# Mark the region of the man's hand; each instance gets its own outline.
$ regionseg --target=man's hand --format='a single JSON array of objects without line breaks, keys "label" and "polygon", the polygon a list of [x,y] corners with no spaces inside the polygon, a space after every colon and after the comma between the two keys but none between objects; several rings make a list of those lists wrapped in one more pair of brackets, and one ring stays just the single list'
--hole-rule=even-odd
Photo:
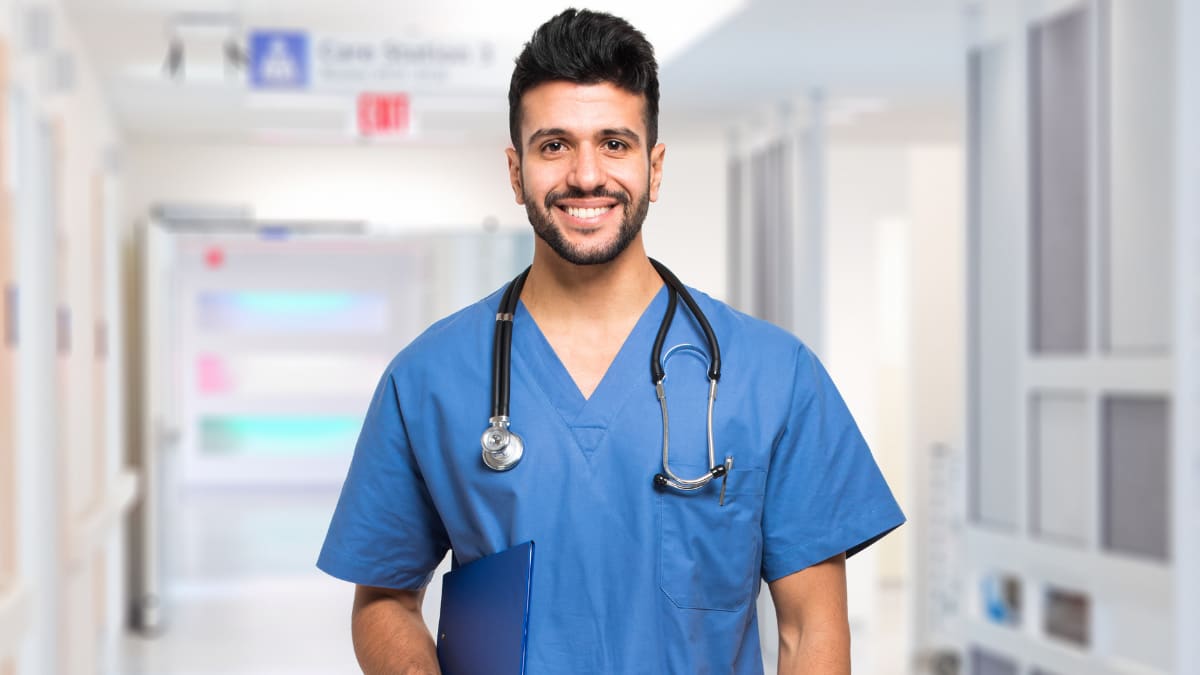
[{"label": "man's hand", "polygon": [[850,675],[850,640],[846,594],[845,555],[840,554],[830,559],[771,582],[769,586],[776,609],[779,632],[779,675]]},{"label": "man's hand", "polygon": [[440,675],[435,644],[423,620],[421,610],[425,590],[398,590],[358,585],[356,589],[352,617],[352,633],[355,652],[360,666],[366,675]]}]

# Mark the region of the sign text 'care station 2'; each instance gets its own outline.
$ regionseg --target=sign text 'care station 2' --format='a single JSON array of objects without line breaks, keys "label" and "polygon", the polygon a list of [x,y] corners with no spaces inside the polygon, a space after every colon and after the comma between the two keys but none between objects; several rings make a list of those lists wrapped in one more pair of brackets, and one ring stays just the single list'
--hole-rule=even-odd
[{"label": "sign text 'care station 2'", "polygon": [[506,58],[497,58],[497,45],[487,40],[378,38],[330,36],[292,30],[255,30],[250,32],[248,41],[249,51],[248,83],[255,89],[302,89],[343,91],[381,88],[412,91],[444,91],[448,89],[503,89],[507,87],[508,69],[512,67]]}]

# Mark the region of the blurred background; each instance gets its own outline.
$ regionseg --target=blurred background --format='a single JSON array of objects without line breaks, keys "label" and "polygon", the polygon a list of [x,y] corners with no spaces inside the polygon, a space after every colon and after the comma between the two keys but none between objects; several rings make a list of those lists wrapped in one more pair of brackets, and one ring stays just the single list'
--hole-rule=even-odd
[{"label": "blurred background", "polygon": [[[1010,675],[1200,674],[1200,235],[1200,8],[1190,0],[719,0],[682,3],[614,0],[590,5],[628,18],[654,42],[661,62],[664,185],[644,230],[648,249],[689,284],[797,333],[826,361],[911,521],[848,565],[854,672]],[[0,0],[0,581],[0,675],[356,673],[348,629],[352,589],[313,568],[371,391],[387,360],[432,321],[496,289],[531,259],[530,229],[508,186],[503,149],[508,145],[505,95],[513,58],[535,27],[564,6],[539,0],[518,3],[279,0]],[[768,672],[774,672],[774,616],[765,593],[759,603]],[[426,614],[436,624],[436,580]]]}]

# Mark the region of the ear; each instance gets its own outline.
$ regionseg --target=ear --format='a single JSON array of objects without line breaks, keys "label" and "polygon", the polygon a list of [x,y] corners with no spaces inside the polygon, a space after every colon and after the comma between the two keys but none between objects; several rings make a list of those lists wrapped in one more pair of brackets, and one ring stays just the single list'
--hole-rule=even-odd
[{"label": "ear", "polygon": [[659,143],[650,151],[650,170],[649,193],[649,199],[653,202],[657,201],[662,177],[663,163],[666,149],[664,144]]},{"label": "ear", "polygon": [[515,149],[510,147],[505,150],[508,165],[510,184],[515,196],[516,203],[520,205],[524,205],[524,194],[521,176],[521,161]]}]

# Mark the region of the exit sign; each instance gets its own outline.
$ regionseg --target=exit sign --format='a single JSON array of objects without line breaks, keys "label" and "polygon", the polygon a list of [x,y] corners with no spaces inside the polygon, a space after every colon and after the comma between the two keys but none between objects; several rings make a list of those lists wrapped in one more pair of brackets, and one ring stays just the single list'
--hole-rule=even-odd
[{"label": "exit sign", "polygon": [[410,127],[410,112],[408,95],[403,93],[363,93],[358,96],[357,109],[358,131],[361,136],[397,135],[406,134]]}]

